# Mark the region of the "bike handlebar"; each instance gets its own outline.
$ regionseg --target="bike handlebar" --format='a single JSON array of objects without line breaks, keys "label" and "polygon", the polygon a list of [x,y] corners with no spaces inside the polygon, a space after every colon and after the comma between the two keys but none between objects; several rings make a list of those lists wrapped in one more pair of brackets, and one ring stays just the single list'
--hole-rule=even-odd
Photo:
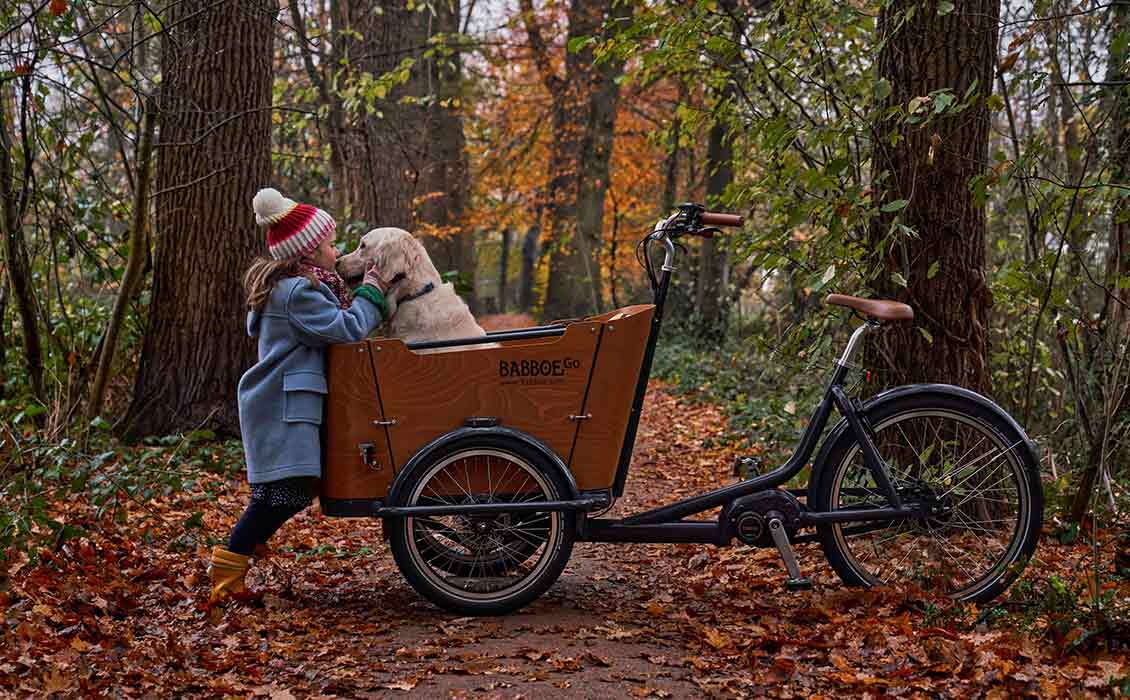
[{"label": "bike handlebar", "polygon": [[702,212],[699,219],[703,225],[714,226],[741,227],[744,222],[744,218],[740,215],[716,212]]}]

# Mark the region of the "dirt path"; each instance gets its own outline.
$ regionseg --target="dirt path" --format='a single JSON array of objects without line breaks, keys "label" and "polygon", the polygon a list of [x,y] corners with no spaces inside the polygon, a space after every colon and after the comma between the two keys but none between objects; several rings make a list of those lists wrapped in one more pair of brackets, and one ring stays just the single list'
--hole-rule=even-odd
[{"label": "dirt path", "polygon": [[[1111,681],[1130,674],[1125,648],[1101,653],[1086,646],[1085,630],[1068,617],[1050,618],[1040,599],[1012,606],[1009,618],[978,618],[979,610],[938,600],[843,588],[814,546],[797,548],[802,567],[814,579],[815,591],[792,594],[782,591],[782,567],[774,551],[687,545],[578,545],[564,575],[544,598],[508,618],[454,618],[423,601],[402,581],[374,521],[328,519],[310,511],[286,526],[273,544],[280,554],[256,565],[250,582],[265,593],[261,604],[206,609],[208,537],[226,533],[245,502],[247,486],[233,479],[216,502],[192,490],[131,505],[124,523],[97,517],[88,504],[57,503],[60,515],[89,533],[43,555],[40,565],[13,563],[7,588],[0,584],[0,692],[16,696],[163,697],[459,697],[854,697],[864,695],[1014,697],[1018,695],[1099,697],[1112,691]],[[724,421],[714,408],[682,402],[656,387],[648,399],[627,493],[612,515],[633,512],[728,483],[733,450],[719,439]],[[1088,546],[1063,547],[1046,538],[1022,585],[1036,591],[1053,574],[1073,588],[1088,570]],[[1117,600],[1130,598],[1130,586],[1123,583],[1108,591]]]},{"label": "dirt path", "polygon": [[[266,605],[291,611],[294,630],[268,630],[266,634],[294,638],[277,643],[285,648],[333,647],[333,666],[324,667],[316,660],[330,655],[304,657],[311,668],[304,682],[326,692],[361,696],[411,688],[422,695],[443,697],[484,693],[506,697],[593,697],[633,695],[637,697],[700,697],[703,693],[682,634],[672,628],[662,632],[633,620],[637,616],[650,619],[647,609],[668,587],[668,572],[652,566],[657,558],[688,561],[703,548],[671,545],[603,545],[578,542],[566,571],[547,595],[518,613],[504,618],[453,618],[420,599],[403,581],[384,547],[356,559],[343,558],[341,565],[313,580],[297,563],[266,572],[265,587],[288,591],[285,597],[268,596]],[[656,430],[646,424],[641,432],[629,491],[610,516],[620,515],[672,500],[670,480],[658,472]],[[377,541],[380,525],[315,518],[319,542],[334,542],[345,551]],[[273,685],[232,688],[238,690],[293,688],[280,678]],[[703,489],[717,484],[703,477]],[[677,441],[666,448],[684,447]]]}]

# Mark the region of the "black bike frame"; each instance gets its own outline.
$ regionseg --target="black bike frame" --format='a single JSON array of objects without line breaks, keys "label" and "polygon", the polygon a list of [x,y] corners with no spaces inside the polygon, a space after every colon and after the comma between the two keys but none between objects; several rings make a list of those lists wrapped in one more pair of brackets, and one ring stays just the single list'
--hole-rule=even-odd
[{"label": "black bike frame", "polygon": [[[871,428],[857,401],[847,396],[844,387],[850,357],[862,334],[879,326],[877,322],[870,321],[855,331],[842,358],[837,363],[820,402],[803,433],[797,448],[784,464],[764,474],[719,489],[621,519],[590,518],[588,513],[608,506],[608,492],[580,494],[576,499],[515,505],[506,503],[422,506],[378,506],[366,514],[387,517],[489,514],[519,511],[570,511],[578,513],[577,534],[580,541],[609,542],[658,542],[727,544],[732,535],[728,523],[716,521],[686,521],[682,519],[729,503],[741,497],[780,487],[798,474],[811,459],[834,407],[846,420],[847,428],[859,443],[865,463],[890,506],[818,512],[802,509],[797,525],[806,526],[841,523],[889,522],[923,517],[926,512],[922,504],[903,502],[871,438]],[[675,255],[673,238],[658,230],[648,237],[664,244],[667,252],[654,293],[655,310],[612,488],[613,497],[622,496],[636,440],[639,422],[661,326]],[[565,326],[557,324],[510,331],[493,332],[480,338],[411,343],[409,349],[427,349],[564,335]],[[685,231],[696,231],[693,216]]]},{"label": "black bike frame", "polygon": [[[871,438],[871,429],[857,402],[846,395],[843,384],[848,372],[847,360],[859,336],[879,324],[868,320],[868,325],[856,331],[842,360],[838,360],[820,403],[813,414],[794,453],[783,465],[766,473],[738,483],[621,519],[582,518],[578,528],[578,539],[585,541],[616,542],[701,542],[725,544],[727,529],[718,521],[684,522],[684,518],[727,504],[738,498],[781,486],[797,475],[811,459],[834,407],[847,420],[848,428],[860,444],[865,463],[875,478],[875,482],[889,501],[890,507],[845,510],[826,513],[803,511],[800,516],[800,525],[902,520],[922,517],[923,511],[917,504],[904,505],[886,467]],[[671,278],[674,246],[669,239],[659,238],[669,250],[654,297],[656,307],[614,482],[613,493],[617,498],[622,495],[635,443],[639,421],[662,321],[664,306]]]}]

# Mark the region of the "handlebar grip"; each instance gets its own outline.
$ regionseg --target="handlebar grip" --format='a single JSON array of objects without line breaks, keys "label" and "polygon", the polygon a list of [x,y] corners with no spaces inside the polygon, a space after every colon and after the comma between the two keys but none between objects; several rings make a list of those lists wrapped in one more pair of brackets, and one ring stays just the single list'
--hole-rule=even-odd
[{"label": "handlebar grip", "polygon": [[703,225],[714,226],[720,226],[739,227],[743,225],[744,219],[741,215],[712,212],[703,212],[700,217],[700,220]]}]

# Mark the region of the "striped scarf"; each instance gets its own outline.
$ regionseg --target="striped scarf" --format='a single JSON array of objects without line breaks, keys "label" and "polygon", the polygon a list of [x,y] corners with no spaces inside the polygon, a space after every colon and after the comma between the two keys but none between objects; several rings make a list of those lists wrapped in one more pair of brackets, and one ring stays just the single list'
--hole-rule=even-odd
[{"label": "striped scarf", "polygon": [[328,271],[316,266],[303,263],[301,267],[302,272],[310,274],[330,288],[339,301],[340,308],[346,309],[350,307],[352,302],[352,294],[342,278],[336,272]]}]

